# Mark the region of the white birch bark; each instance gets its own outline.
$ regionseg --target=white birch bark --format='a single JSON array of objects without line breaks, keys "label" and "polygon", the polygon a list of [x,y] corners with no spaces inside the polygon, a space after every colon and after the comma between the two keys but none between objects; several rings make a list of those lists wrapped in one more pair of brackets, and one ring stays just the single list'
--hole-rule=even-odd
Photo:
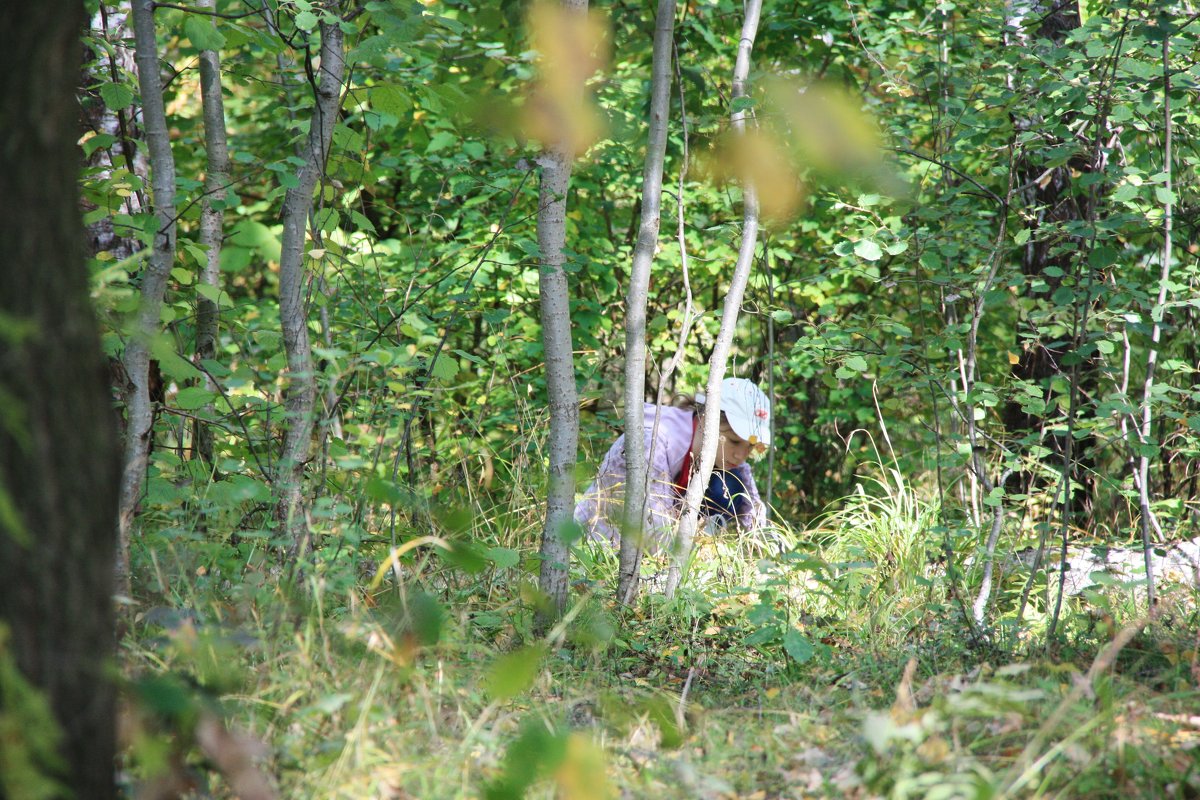
[{"label": "white birch bark", "polygon": [[[204,198],[202,203],[199,230],[199,242],[206,252],[206,258],[200,272],[199,285],[220,289],[220,259],[223,236],[223,208],[230,172],[221,82],[220,55],[216,50],[203,50],[200,54],[200,68],[205,147],[207,163]],[[219,310],[216,302],[203,295],[197,295],[198,306],[195,359],[199,363],[215,356],[218,332]],[[213,441],[211,428],[202,421],[196,421],[193,436],[194,452],[209,464],[213,464]],[[197,8],[215,11],[215,0],[197,0]],[[212,378],[205,369],[205,388],[212,393],[217,391]],[[214,405],[210,403],[204,408],[210,416],[214,414]]]},{"label": "white birch bark", "polygon": [[1142,446],[1138,465],[1140,520],[1140,529],[1143,547],[1149,607],[1153,608],[1155,604],[1153,565],[1154,554],[1150,534],[1152,512],[1150,507],[1149,456],[1145,449],[1150,441],[1152,429],[1152,397],[1164,311],[1165,311],[1171,270],[1173,223],[1172,121],[1171,116],[1169,51],[1170,33],[1163,38],[1164,160],[1165,196],[1163,224],[1164,238],[1158,296],[1152,314],[1151,346],[1148,353],[1141,408],[1140,442]]},{"label": "white birch bark", "polygon": [[176,248],[175,168],[165,115],[152,0],[134,0],[132,10],[135,32],[135,47],[142,107],[142,121],[151,167],[152,206],[158,227],[151,252],[141,276],[141,302],[125,350],[123,362],[128,382],[124,395],[126,417],[123,464],[119,500],[119,536],[117,572],[117,591],[129,594],[129,555],[134,519],[146,474],[152,435],[153,409],[149,393],[150,340],[161,331],[160,312]]},{"label": "white birch bark", "polygon": [[651,266],[659,240],[664,157],[666,147],[675,5],[675,0],[658,0],[653,46],[651,92],[648,144],[644,168],[640,227],[632,261],[630,280],[626,296],[625,411],[625,450],[627,474],[617,597],[622,604],[629,605],[637,593],[646,517],[648,455],[645,451],[644,419],[646,353],[646,308]]},{"label": "white birch bark", "polygon": [[[672,599],[682,577],[682,570],[689,557],[697,525],[701,499],[710,477],[715,461],[720,419],[720,391],[742,301],[753,261],[758,236],[759,206],[755,187],[750,179],[743,176],[743,230],[738,256],[728,293],[725,298],[720,328],[710,360],[700,453],[684,499],[684,509],[680,519],[665,589],[666,596]],[[751,54],[759,23],[761,0],[746,0],[744,21],[735,64],[732,92],[733,99],[747,96],[746,83],[749,72]],[[747,112],[739,109],[732,114],[732,124],[738,135],[744,134]]]},{"label": "white birch bark", "polygon": [[[122,166],[149,185],[149,172],[144,153],[135,149],[130,122],[131,107],[116,110],[108,109],[97,92],[82,102],[83,124],[96,133],[112,136],[114,140],[110,147],[98,147],[87,158],[88,166],[98,170],[97,178],[108,179],[113,170]],[[105,40],[108,53],[84,78],[85,83],[121,82],[124,73],[135,77],[137,73],[133,52],[126,42],[132,35],[130,12],[128,0],[109,5],[110,1],[100,4],[91,21],[92,34]],[[89,256],[106,251],[117,261],[129,258],[142,247],[135,237],[114,227],[112,216],[106,216],[87,225]],[[130,216],[142,213],[145,207],[146,196],[143,190],[131,191],[122,203]],[[84,209],[92,210],[92,206],[85,200]]]},{"label": "white birch bark", "polygon": [[[304,470],[310,456],[316,389],[308,327],[308,312],[304,297],[304,244],[314,189],[324,171],[333,130],[340,103],[345,67],[342,31],[336,20],[332,24],[323,20],[320,25],[321,47],[315,103],[297,186],[287,191],[283,205],[280,268],[280,318],[287,359],[287,383],[285,393],[286,432],[275,479],[275,519],[289,540],[292,555],[298,557],[307,549],[308,529],[302,494]],[[325,3],[326,12],[336,17],[340,5],[334,0]]]},{"label": "white birch bark", "polygon": [[[578,404],[573,361],[568,282],[563,266],[565,262],[566,204],[575,153],[571,143],[564,136],[564,141],[551,145],[538,161],[542,166],[537,226],[541,263],[539,284],[540,312],[550,414],[550,429],[548,443],[549,468],[546,518],[542,533],[539,586],[550,606],[539,614],[538,627],[543,629],[564,612],[567,601],[570,551],[562,534],[573,518],[578,430]],[[567,14],[587,14],[588,0],[563,0],[562,7]],[[578,86],[578,102],[582,104],[583,88]]]}]

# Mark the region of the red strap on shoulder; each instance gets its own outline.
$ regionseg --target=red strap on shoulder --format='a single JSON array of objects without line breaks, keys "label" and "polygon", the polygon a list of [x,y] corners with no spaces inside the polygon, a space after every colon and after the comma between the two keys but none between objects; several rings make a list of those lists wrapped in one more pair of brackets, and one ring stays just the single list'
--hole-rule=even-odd
[{"label": "red strap on shoulder", "polygon": [[698,424],[698,417],[693,416],[692,436],[689,442],[688,450],[684,457],[681,468],[674,481],[676,488],[677,494],[682,495],[685,493],[689,483],[692,463],[692,446],[691,442],[694,442],[695,434]]}]

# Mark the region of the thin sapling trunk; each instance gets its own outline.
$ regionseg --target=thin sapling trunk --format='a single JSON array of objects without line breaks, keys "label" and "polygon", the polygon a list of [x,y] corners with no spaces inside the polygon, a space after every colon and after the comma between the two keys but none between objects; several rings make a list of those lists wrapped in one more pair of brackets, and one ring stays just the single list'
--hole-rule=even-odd
[{"label": "thin sapling trunk", "polygon": [[320,23],[320,67],[314,108],[297,185],[287,191],[283,205],[280,268],[280,317],[287,358],[287,384],[285,392],[286,432],[275,482],[275,518],[288,542],[293,555],[299,558],[307,548],[308,529],[302,495],[304,470],[309,458],[313,428],[316,387],[308,328],[308,312],[304,294],[304,245],[314,189],[325,168],[333,130],[339,108],[345,69],[342,31],[337,18],[340,3],[330,0],[324,10],[335,19]]},{"label": "thin sapling trunk", "polygon": [[[230,171],[221,83],[220,53],[206,48],[199,53],[205,148],[207,163],[204,198],[201,206],[199,242],[205,253],[205,260],[201,268],[198,286],[207,288],[197,296],[197,324],[195,357],[198,364],[215,357],[219,318],[218,298],[220,290],[220,260],[223,237],[223,211]],[[196,420],[193,437],[195,453],[210,465],[214,464],[212,427],[201,420]],[[205,369],[205,389],[214,394],[218,391],[210,371]],[[197,8],[215,11],[215,0],[198,0]],[[214,404],[208,403],[204,409],[209,416],[215,415]]]},{"label": "thin sapling trunk", "polygon": [[[759,206],[755,187],[749,177],[743,177],[743,228],[738,256],[728,293],[725,298],[719,332],[709,363],[706,406],[697,472],[690,479],[684,501],[684,508],[679,523],[665,590],[667,598],[673,597],[682,577],[682,570],[689,557],[698,521],[701,498],[714,466],[720,423],[720,390],[739,312],[753,262],[758,236]],[[762,0],[747,0],[734,73],[732,95],[734,99],[747,96],[746,81],[749,73],[751,53],[758,28]],[[746,110],[738,110],[731,115],[734,128],[740,136],[745,132]]]},{"label": "thin sapling trunk", "polygon": [[[537,224],[537,231],[541,260],[539,285],[540,307],[550,418],[548,446],[549,464],[546,519],[542,533],[539,585],[549,604],[539,612],[538,628],[545,629],[566,610],[570,551],[565,535],[573,519],[579,416],[573,357],[568,281],[565,270],[566,206],[575,152],[568,132],[564,131],[562,139],[551,144],[539,160],[542,167]],[[563,0],[563,13],[572,17],[586,15],[588,6],[587,0]],[[578,87],[572,86],[567,115],[582,105],[584,88],[581,81]]]},{"label": "thin sapling trunk", "polygon": [[646,452],[644,430],[645,371],[646,365],[646,308],[651,266],[659,241],[663,168],[666,147],[675,5],[675,0],[660,0],[657,8],[653,49],[648,144],[644,168],[640,225],[626,298],[625,419],[625,452],[627,468],[624,515],[620,547],[618,601],[627,606],[636,597],[646,520],[648,459],[653,456]]},{"label": "thin sapling trunk", "polygon": [[176,249],[175,167],[166,120],[156,38],[153,0],[133,0],[132,9],[144,131],[151,167],[152,206],[157,227],[151,250],[142,273],[140,304],[125,347],[123,363],[127,379],[124,396],[126,418],[123,465],[119,497],[119,539],[117,563],[117,590],[129,594],[129,564],[132,529],[148,466],[154,413],[149,388],[150,342],[161,332],[160,313]]}]

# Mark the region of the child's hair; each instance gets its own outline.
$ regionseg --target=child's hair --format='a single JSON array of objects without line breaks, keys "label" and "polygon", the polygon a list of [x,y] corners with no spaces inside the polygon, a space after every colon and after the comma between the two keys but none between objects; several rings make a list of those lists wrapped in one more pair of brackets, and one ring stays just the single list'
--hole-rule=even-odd
[{"label": "child's hair", "polygon": [[698,403],[694,395],[684,394],[676,394],[672,400],[671,405],[676,408],[691,411],[698,414],[703,410],[703,403]]}]

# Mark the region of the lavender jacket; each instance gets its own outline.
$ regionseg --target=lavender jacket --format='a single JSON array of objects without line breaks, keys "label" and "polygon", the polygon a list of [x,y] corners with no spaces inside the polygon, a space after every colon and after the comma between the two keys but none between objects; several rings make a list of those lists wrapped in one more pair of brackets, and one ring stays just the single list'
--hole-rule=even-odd
[{"label": "lavender jacket", "polygon": [[[648,463],[649,488],[646,551],[651,552],[671,542],[683,505],[682,498],[676,491],[674,481],[691,446],[693,435],[693,414],[692,410],[645,404],[644,437]],[[591,541],[606,541],[615,546],[619,544],[627,468],[625,456],[625,435],[621,434],[602,461],[596,478],[575,508],[574,517],[583,527]],[[747,463],[731,471],[743,482],[750,500],[751,511],[738,518],[739,527],[752,530],[766,523],[765,508]],[[657,415],[657,436],[654,430]]]}]

